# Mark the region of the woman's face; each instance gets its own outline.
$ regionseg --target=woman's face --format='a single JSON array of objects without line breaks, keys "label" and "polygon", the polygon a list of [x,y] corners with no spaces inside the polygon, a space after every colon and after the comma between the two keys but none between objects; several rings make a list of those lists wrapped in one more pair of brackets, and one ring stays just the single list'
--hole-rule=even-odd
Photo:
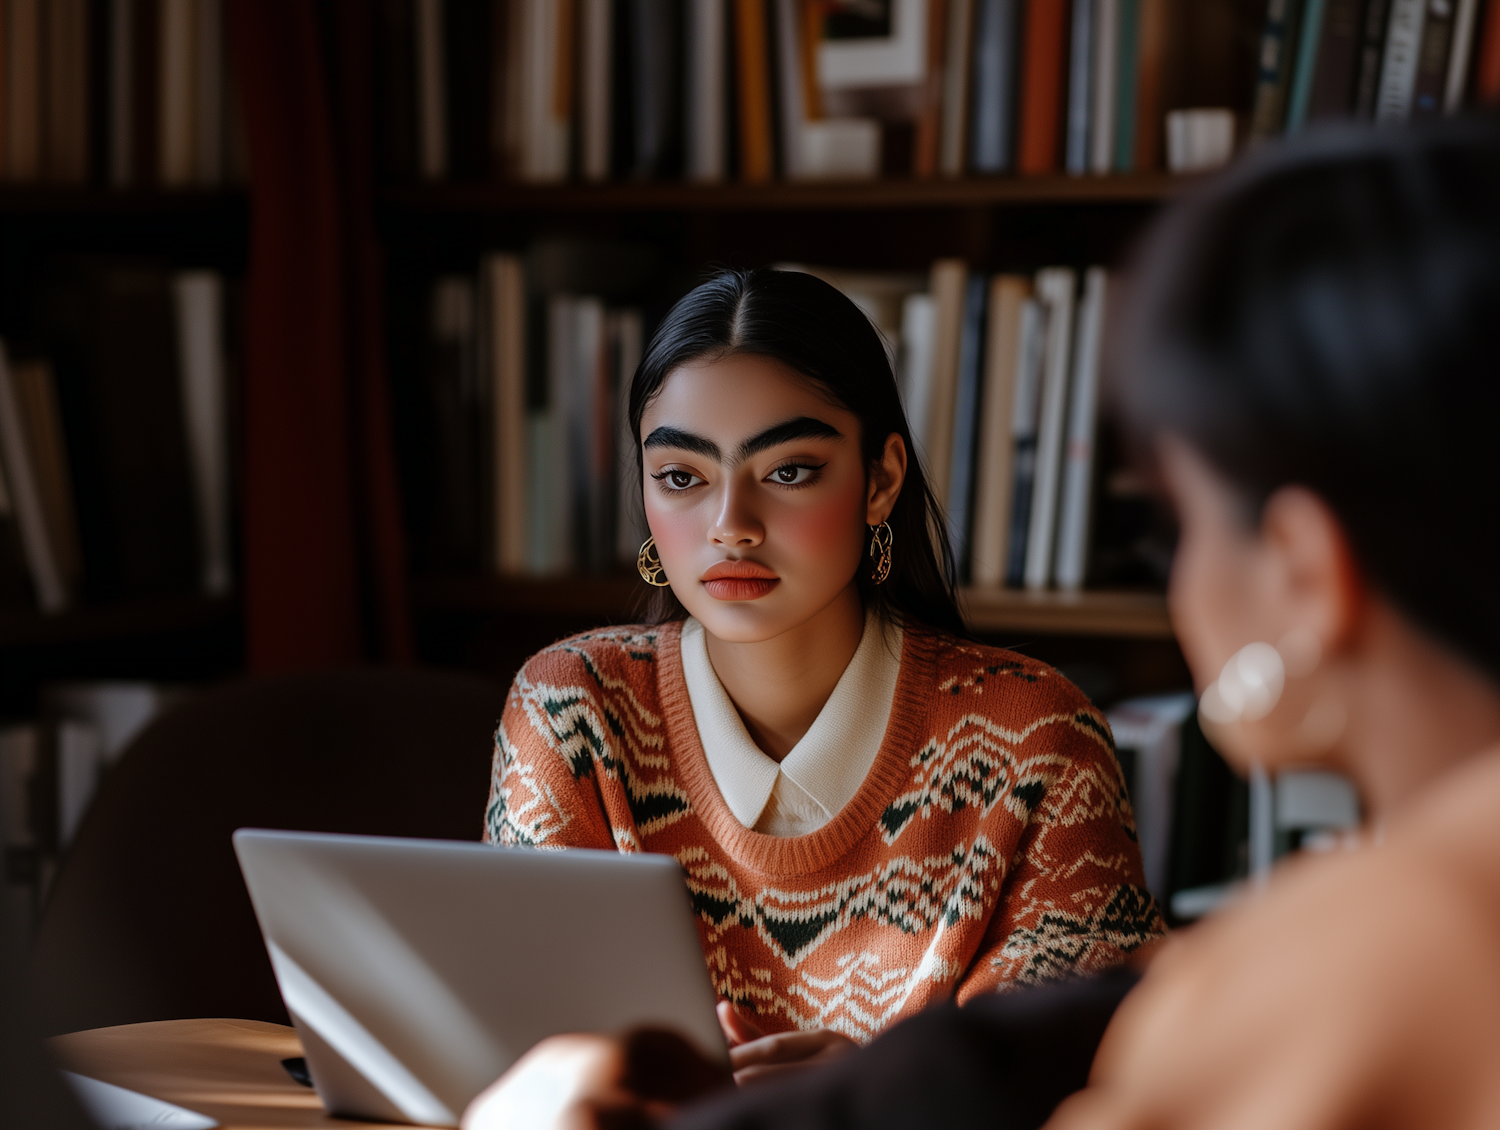
[{"label": "woman's face", "polygon": [[858,569],[869,568],[867,527],[885,520],[900,486],[866,475],[857,416],[822,397],[806,380],[770,358],[734,354],[720,360],[687,364],[671,372],[642,418],[644,509],[665,573],[678,600],[715,636],[730,643],[767,640],[809,621],[854,585]]}]

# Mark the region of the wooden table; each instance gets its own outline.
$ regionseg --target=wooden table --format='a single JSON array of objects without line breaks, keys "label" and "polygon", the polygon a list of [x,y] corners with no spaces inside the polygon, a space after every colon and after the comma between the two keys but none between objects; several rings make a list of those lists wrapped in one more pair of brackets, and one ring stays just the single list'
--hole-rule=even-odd
[{"label": "wooden table", "polygon": [[318,1127],[342,1128],[383,1127],[390,1125],[330,1117],[314,1091],[292,1080],[279,1061],[304,1054],[294,1029],[256,1020],[202,1019],[144,1023],[72,1033],[49,1040],[47,1045],[62,1068],[167,1101],[216,1119],[225,1130],[276,1130]]}]

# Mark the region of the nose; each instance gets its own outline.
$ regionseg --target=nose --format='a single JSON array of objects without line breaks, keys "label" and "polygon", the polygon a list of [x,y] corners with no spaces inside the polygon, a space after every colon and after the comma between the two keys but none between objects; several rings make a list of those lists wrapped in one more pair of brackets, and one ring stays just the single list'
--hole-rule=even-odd
[{"label": "nose", "polygon": [[764,529],[751,503],[752,491],[738,484],[734,476],[727,479],[714,520],[709,528],[709,539],[713,545],[720,548],[749,549],[760,545],[764,538]]}]

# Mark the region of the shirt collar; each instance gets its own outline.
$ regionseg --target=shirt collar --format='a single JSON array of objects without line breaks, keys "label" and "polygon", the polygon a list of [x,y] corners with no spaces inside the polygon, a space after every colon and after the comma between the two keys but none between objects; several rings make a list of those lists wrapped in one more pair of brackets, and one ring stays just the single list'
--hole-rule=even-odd
[{"label": "shirt collar", "polygon": [[681,654],[685,679],[697,729],[714,778],[735,819],[747,827],[754,827],[771,797],[779,773],[783,774],[809,795],[832,817],[854,797],[878,754],[891,711],[899,669],[902,635],[899,626],[886,624],[870,612],[858,649],[808,732],[779,765],[755,745],[710,663],[703,625],[694,619],[688,619],[681,634]]}]

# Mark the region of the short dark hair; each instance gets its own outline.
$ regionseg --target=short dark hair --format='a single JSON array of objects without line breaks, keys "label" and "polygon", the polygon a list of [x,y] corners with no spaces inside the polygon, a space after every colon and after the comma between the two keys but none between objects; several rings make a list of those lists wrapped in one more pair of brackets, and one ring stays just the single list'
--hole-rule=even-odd
[{"label": "short dark hair", "polygon": [[[724,270],[698,286],[675,305],[653,335],[631,384],[628,410],[639,476],[643,465],[640,430],[643,413],[673,370],[694,361],[746,354],[769,357],[802,376],[826,396],[859,417],[861,450],[868,467],[880,460],[888,435],[898,434],[906,445],[908,462],[905,481],[888,520],[893,534],[893,564],[887,581],[876,586],[865,567],[856,574],[864,606],[903,624],[915,622],[960,636],[965,632],[955,593],[955,571],[942,516],[914,448],[891,365],[880,336],[865,314],[837,288],[801,271]],[[655,589],[646,617],[653,623],[688,615],[669,588]]]},{"label": "short dark hair", "polygon": [[1366,578],[1416,622],[1494,677],[1500,674],[1500,600],[1492,526],[1500,499],[1496,430],[1500,417],[1500,120],[1479,116],[1413,128],[1333,127],[1263,150],[1163,215],[1136,264],[1116,352],[1115,395],[1138,440],[1174,432],[1190,444],[1244,496],[1252,517],[1282,485],[1299,484],[1319,494],[1338,515]]}]

